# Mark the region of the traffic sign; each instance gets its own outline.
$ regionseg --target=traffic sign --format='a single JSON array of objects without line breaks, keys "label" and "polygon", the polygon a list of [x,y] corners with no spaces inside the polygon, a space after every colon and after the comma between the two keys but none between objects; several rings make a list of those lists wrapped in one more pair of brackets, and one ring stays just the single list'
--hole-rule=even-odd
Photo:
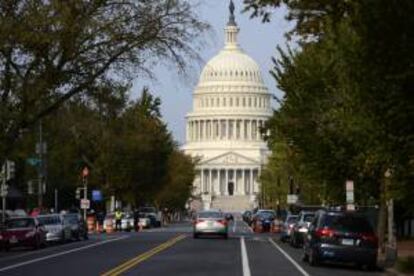
[{"label": "traffic sign", "polygon": [[296,204],[298,200],[298,195],[294,194],[288,194],[287,197],[287,203],[290,204]]},{"label": "traffic sign", "polygon": [[102,191],[100,190],[92,190],[92,200],[95,201],[102,201]]},{"label": "traffic sign", "polygon": [[90,200],[86,199],[81,199],[80,204],[80,208],[83,209],[89,209],[90,207]]}]

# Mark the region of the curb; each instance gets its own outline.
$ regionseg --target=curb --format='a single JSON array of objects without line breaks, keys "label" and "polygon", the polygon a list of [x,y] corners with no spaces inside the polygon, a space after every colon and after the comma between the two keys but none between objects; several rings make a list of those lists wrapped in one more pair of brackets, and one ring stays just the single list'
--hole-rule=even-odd
[{"label": "curb", "polygon": [[395,276],[404,276],[413,275],[411,274],[407,274],[399,272],[394,268],[389,268],[385,269],[385,271],[386,275]]}]

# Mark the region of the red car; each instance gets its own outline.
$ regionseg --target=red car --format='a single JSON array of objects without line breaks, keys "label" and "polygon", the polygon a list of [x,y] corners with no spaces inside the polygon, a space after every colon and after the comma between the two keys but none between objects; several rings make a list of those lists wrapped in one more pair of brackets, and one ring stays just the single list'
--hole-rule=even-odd
[{"label": "red car", "polygon": [[28,217],[22,218],[14,218],[10,219],[6,222],[5,229],[1,231],[0,238],[0,242],[3,248],[7,251],[12,247],[16,247],[20,246],[31,247],[37,249],[42,246],[46,244],[46,234],[47,232],[43,226],[39,222],[36,218]]}]

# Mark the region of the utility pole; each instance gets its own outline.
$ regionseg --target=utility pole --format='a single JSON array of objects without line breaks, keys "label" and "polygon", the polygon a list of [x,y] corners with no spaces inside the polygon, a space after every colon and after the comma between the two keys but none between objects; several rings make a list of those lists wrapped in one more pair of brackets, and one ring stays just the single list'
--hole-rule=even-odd
[{"label": "utility pole", "polygon": [[[87,199],[87,178],[89,174],[89,169],[86,167],[85,166],[82,172],[83,186],[84,197],[83,195],[83,198],[85,202]],[[87,208],[83,208],[83,212],[84,220],[86,221],[87,212]]]}]

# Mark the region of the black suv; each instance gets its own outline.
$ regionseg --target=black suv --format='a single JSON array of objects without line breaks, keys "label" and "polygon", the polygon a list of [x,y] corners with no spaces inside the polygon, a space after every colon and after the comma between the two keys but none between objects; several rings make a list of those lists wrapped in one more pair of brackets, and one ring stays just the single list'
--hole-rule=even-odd
[{"label": "black suv", "polygon": [[303,260],[308,261],[310,265],[316,265],[324,261],[342,262],[353,263],[362,267],[366,266],[369,269],[375,269],[377,257],[378,240],[372,227],[366,217],[360,214],[353,212],[334,212],[321,210],[316,213],[305,239]]}]

